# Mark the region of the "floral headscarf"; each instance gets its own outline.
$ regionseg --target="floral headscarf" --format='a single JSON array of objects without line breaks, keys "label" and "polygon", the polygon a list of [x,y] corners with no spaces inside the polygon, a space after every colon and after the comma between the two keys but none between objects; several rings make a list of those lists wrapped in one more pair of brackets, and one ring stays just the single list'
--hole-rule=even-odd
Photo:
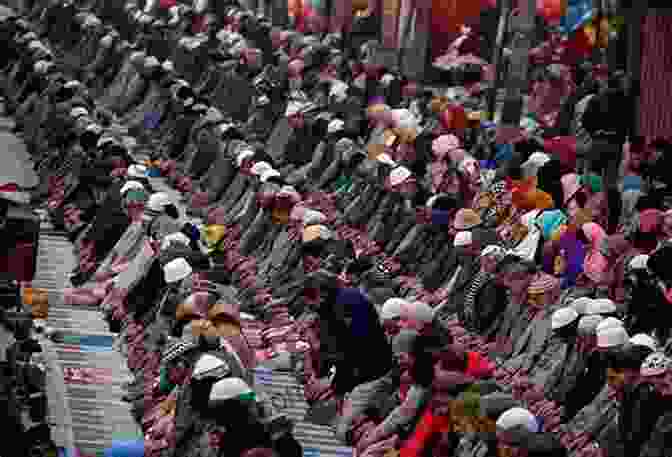
[{"label": "floral headscarf", "polygon": [[609,264],[607,259],[602,252],[602,247],[607,235],[603,228],[595,222],[591,222],[583,225],[582,230],[590,244],[584,262],[584,272],[590,280],[597,284],[602,284],[605,282]]}]

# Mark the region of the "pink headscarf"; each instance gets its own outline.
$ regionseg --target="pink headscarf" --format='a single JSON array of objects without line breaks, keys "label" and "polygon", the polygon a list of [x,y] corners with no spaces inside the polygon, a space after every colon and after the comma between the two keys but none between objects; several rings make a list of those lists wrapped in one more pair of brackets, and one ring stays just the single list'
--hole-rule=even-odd
[{"label": "pink headscarf", "polygon": [[590,243],[589,249],[584,260],[584,272],[589,279],[597,284],[601,284],[605,281],[609,265],[607,258],[602,254],[601,249],[603,243],[607,236],[607,234],[601,226],[593,222],[590,222],[583,225],[582,228],[584,234]]}]

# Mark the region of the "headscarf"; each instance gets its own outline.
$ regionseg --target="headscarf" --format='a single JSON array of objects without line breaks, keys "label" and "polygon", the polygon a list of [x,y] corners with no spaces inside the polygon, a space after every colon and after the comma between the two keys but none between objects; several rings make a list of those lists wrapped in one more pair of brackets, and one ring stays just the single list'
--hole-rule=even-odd
[{"label": "headscarf", "polygon": [[536,219],[540,212],[540,210],[534,210],[524,214],[521,218],[521,222],[528,230],[528,234],[513,250],[514,254],[524,260],[530,261],[534,261],[541,237],[542,237],[542,233],[536,224]]},{"label": "headscarf", "polygon": [[604,282],[609,265],[608,261],[601,251],[606,234],[603,228],[595,222],[590,222],[582,226],[582,230],[584,234],[589,241],[590,245],[584,261],[584,272],[588,278],[596,284],[600,284]]},{"label": "headscarf", "polygon": [[561,288],[566,289],[576,285],[576,279],[583,270],[585,254],[585,245],[578,239],[574,230],[568,230],[561,234],[559,240],[555,240],[545,243],[544,248],[543,270],[548,273],[554,275],[556,257],[562,256],[565,266],[564,272],[559,277],[561,280]]},{"label": "headscarf", "polygon": [[537,220],[541,228],[542,233],[544,240],[551,240],[558,229],[568,221],[567,217],[563,211],[559,210],[552,210],[548,211],[544,211]]}]

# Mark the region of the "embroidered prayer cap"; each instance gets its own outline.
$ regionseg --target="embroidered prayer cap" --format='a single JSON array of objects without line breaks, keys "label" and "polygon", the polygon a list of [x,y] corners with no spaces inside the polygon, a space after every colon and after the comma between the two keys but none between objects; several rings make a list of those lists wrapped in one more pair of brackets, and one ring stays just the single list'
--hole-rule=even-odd
[{"label": "embroidered prayer cap", "polygon": [[162,353],[161,361],[164,364],[168,363],[184,355],[190,351],[199,347],[194,341],[185,341],[176,339],[168,343],[168,344]]},{"label": "embroidered prayer cap", "polygon": [[170,284],[180,281],[186,278],[192,274],[193,270],[189,263],[183,258],[177,258],[168,263],[163,267],[164,277],[165,281]]},{"label": "embroidered prayer cap", "polygon": [[579,315],[575,309],[571,307],[567,307],[556,310],[551,317],[551,326],[553,330],[558,329],[569,325],[574,322],[578,319]]},{"label": "embroidered prayer cap", "polygon": [[649,355],[643,362],[639,373],[643,376],[657,376],[669,372],[672,367],[672,360],[662,352],[657,352]]},{"label": "embroidered prayer cap", "polygon": [[462,208],[457,212],[453,226],[454,229],[460,231],[465,231],[470,230],[480,225],[481,225],[482,221],[480,217],[474,210],[467,208]]}]

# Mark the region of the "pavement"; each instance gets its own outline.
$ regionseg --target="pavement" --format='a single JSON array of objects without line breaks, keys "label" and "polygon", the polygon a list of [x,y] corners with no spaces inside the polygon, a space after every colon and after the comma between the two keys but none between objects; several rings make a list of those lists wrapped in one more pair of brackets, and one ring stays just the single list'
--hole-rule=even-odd
[{"label": "pavement", "polygon": [[[111,334],[97,309],[63,304],[63,291],[69,285],[69,274],[75,266],[75,258],[71,244],[63,233],[57,233],[45,218],[41,227],[36,274],[32,285],[36,288],[47,289],[49,297],[49,310],[48,325],[62,333],[64,342],[53,346],[65,374],[76,368],[82,368],[100,375],[96,383],[69,380],[70,376],[66,376],[66,396],[70,409],[75,446],[82,456],[102,456],[105,449],[109,448],[114,440],[130,440],[143,436],[131,416],[129,405],[121,400],[123,393],[121,385],[128,380],[129,374],[125,361],[119,352],[113,348],[115,335]],[[21,185],[31,187],[37,184],[30,158],[20,138],[10,132],[14,122],[8,118],[0,117],[0,175],[0,179],[22,179]]]}]

